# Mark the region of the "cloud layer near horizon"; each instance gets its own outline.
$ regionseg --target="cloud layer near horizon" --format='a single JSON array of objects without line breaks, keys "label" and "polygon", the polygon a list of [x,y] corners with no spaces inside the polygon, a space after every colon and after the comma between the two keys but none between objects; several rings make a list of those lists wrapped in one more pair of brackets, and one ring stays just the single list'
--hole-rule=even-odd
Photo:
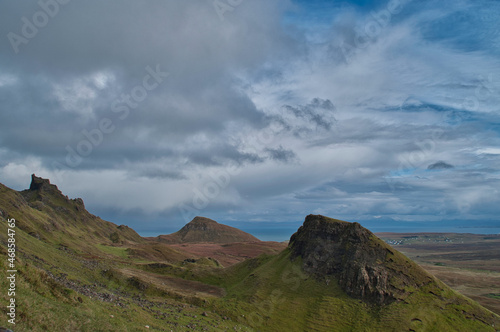
[{"label": "cloud layer near horizon", "polygon": [[221,220],[256,221],[282,221],[299,220],[309,213],[320,213],[349,220],[441,221],[446,220],[496,221],[500,206],[499,175],[500,34],[496,25],[500,18],[500,5],[494,1],[376,1],[372,2],[298,1],[242,1],[240,5],[215,8],[212,1],[72,1],[65,4],[29,39],[13,48],[8,33],[23,37],[23,17],[32,22],[42,9],[37,3],[3,2],[0,6],[2,40],[0,54],[0,182],[20,190],[28,186],[30,173],[49,178],[70,196],[83,196],[89,209],[119,223],[122,219],[137,228],[161,228],[167,223],[183,224],[193,213]]}]

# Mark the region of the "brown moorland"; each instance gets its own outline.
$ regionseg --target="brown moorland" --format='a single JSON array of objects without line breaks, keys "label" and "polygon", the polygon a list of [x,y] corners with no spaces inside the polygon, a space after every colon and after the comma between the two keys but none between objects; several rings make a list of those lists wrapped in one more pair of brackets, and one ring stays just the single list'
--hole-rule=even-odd
[{"label": "brown moorland", "polygon": [[208,257],[216,259],[222,266],[227,267],[250,258],[254,258],[262,254],[277,254],[286,248],[287,244],[283,242],[261,241],[257,242],[242,242],[222,244],[214,243],[201,243],[179,244],[170,244],[169,246],[179,251],[183,251],[199,257]]},{"label": "brown moorland", "polygon": [[485,307],[500,315],[500,249],[500,235],[494,234],[446,233],[377,233],[378,236],[416,262],[429,272],[444,282],[453,289],[473,299]]}]

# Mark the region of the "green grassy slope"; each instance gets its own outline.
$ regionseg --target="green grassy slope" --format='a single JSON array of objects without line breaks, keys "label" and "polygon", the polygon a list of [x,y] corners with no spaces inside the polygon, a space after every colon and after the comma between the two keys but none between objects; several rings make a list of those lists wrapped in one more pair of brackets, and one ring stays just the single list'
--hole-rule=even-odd
[{"label": "green grassy slope", "polygon": [[491,324],[499,322],[498,317],[482,308],[476,303],[456,293],[440,282],[436,281],[416,290],[403,301],[384,306],[372,305],[348,296],[334,279],[319,280],[303,272],[300,259],[290,261],[290,253],[288,249],[274,257],[264,257],[241,263],[225,271],[226,277],[217,283],[227,286],[228,294],[224,299],[212,300],[211,305],[242,323],[263,331],[441,331],[497,331]]},{"label": "green grassy slope", "polygon": [[[85,210],[82,201],[68,199],[52,186],[46,190],[17,192],[0,184],[0,290],[1,315],[0,325],[18,331],[138,331],[142,330],[165,331],[190,331],[194,330],[217,331],[234,330],[251,331],[242,325],[210,312],[204,315],[206,309],[177,299],[167,292],[117,272],[125,268],[142,271],[141,267],[146,263],[177,261],[187,257],[183,254],[158,243],[149,243],[128,227],[115,225],[92,215]],[[11,297],[7,293],[9,286],[7,278],[8,251],[7,220],[16,219],[15,235],[16,245],[16,326],[9,324],[6,305]]]},{"label": "green grassy slope", "polygon": [[[9,301],[7,274],[7,219],[16,218],[17,271],[16,292],[17,313],[15,331],[175,331],[436,331],[496,331],[490,324],[498,324],[498,317],[434,279],[420,287],[412,287],[399,283],[399,279],[391,279],[392,286],[404,289],[405,294],[400,300],[387,305],[371,304],[347,295],[334,275],[316,275],[304,272],[304,259],[292,256],[291,247],[277,255],[263,255],[227,268],[221,268],[216,261],[205,258],[185,261],[186,255],[160,243],[147,241],[128,227],[115,225],[92,215],[86,211],[81,200],[71,200],[61,194],[57,188],[38,178],[38,186],[20,193],[0,185],[0,298],[1,325],[8,327],[5,304]],[[403,255],[370,236],[367,241],[372,249],[388,249],[383,264],[387,269],[419,278],[431,278]]]}]

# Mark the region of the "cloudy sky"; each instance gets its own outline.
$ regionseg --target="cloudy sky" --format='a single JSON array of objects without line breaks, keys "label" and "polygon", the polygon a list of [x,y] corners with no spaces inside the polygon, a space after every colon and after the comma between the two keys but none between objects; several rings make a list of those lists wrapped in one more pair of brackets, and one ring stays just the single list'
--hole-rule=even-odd
[{"label": "cloudy sky", "polygon": [[456,230],[460,227],[500,227],[500,28],[500,2],[489,0],[387,0],[383,1],[269,0],[45,0],[0,2],[0,182],[19,191],[28,187],[31,173],[51,179],[69,197],[82,197],[91,212],[119,224],[128,224],[144,234],[173,232],[197,214],[252,231],[261,238],[285,239],[274,234],[292,232],[310,212],[361,223],[375,230],[430,229]]}]

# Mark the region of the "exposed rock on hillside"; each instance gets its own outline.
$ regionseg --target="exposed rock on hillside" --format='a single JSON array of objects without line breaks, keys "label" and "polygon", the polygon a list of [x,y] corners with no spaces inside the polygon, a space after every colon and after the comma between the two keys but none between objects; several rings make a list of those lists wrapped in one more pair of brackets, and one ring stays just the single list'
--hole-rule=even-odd
[{"label": "exposed rock on hillside", "polygon": [[341,286],[348,295],[371,303],[386,304],[406,298],[413,289],[417,289],[423,285],[434,281],[434,278],[413,262],[392,248],[358,223],[351,223],[333,219],[318,215],[308,215],[303,225],[290,239],[291,259],[301,257],[303,261],[303,269],[308,273],[320,278],[335,277]]},{"label": "exposed rock on hillside", "polygon": [[54,198],[70,203],[75,206],[75,210],[84,210],[85,208],[82,198],[70,199],[61,192],[56,185],[50,183],[50,180],[39,177],[32,173],[30,188],[21,192],[24,198],[29,202],[32,207],[39,208],[41,204],[33,202],[39,201],[39,202],[52,204],[54,199]]},{"label": "exposed rock on hillside", "polygon": [[16,226],[35,238],[48,242],[60,242],[62,238],[67,243],[74,241],[90,247],[94,243],[106,244],[111,243],[115,244],[128,243],[145,243],[146,241],[133,230],[124,226],[120,227],[110,222],[105,221],[87,211],[82,198],[70,199],[61,192],[56,185],[50,183],[48,179],[41,178],[33,174],[31,178],[31,183],[29,189],[17,192],[0,184],[0,209],[1,213],[0,219],[15,218],[19,221]]},{"label": "exposed rock on hillside", "polygon": [[221,243],[248,242],[255,242],[260,240],[253,236],[236,228],[221,224],[211,219],[197,216],[190,222],[177,232],[167,235],[160,235],[155,239],[161,242],[174,244],[175,243],[198,243],[202,242]]}]

